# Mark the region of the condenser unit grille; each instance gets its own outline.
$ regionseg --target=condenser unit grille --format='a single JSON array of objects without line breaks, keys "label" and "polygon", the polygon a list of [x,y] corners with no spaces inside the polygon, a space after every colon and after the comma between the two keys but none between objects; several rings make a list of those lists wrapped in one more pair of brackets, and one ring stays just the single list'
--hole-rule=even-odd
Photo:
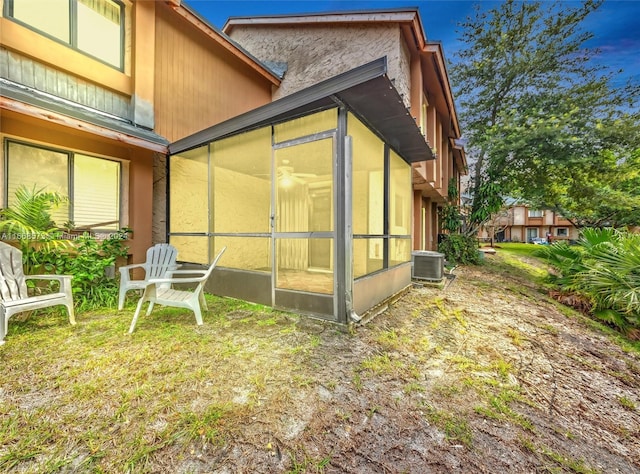
[{"label": "condenser unit grille", "polygon": [[444,254],[430,251],[417,251],[412,253],[413,265],[413,278],[417,279],[435,281],[439,281],[443,279],[444,275]]}]

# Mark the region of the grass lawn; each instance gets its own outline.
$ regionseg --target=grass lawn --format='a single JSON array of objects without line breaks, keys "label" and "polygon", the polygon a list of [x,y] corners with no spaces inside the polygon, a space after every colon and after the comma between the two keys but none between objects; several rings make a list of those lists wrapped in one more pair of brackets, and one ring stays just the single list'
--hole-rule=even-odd
[{"label": "grass lawn", "polygon": [[527,243],[500,243],[493,245],[497,252],[501,255],[501,259],[494,259],[493,264],[495,268],[506,275],[523,276],[532,280],[541,286],[546,286],[546,278],[548,274],[548,267],[543,261],[535,255],[536,251],[540,250],[541,246]]},{"label": "grass lawn", "polygon": [[[532,244],[524,243],[507,242],[503,243],[498,243],[494,244],[495,249],[500,249],[504,252],[507,252],[514,255],[529,256],[534,256],[535,251],[539,250],[540,246]],[[488,244],[482,244],[483,247],[490,245]]]},{"label": "grass lawn", "polygon": [[[580,316],[548,299],[538,283],[547,273],[539,259],[519,254],[535,245],[504,244],[479,267],[457,267],[455,281],[445,289],[414,286],[382,314],[355,330],[237,300],[206,295],[209,308],[198,327],[191,311],[157,307],[150,317],[142,313],[132,336],[127,333],[135,307],[132,299],[123,311],[108,309],[77,314],[78,325],[70,326],[63,310],[17,315],[11,319],[5,345],[0,347],[0,472],[33,473],[219,473],[427,472],[534,472],[630,472],[640,447],[635,426],[640,426],[640,348],[619,349],[597,328],[586,327]],[[550,402],[558,407],[576,407],[579,401],[585,412],[562,408],[564,417],[547,416]],[[559,389],[545,354],[553,354],[553,370],[563,374]],[[603,470],[584,470],[586,466],[604,466]],[[588,392],[594,396],[587,400],[579,394]]]},{"label": "grass lawn", "polygon": [[[6,344],[0,348],[3,369],[0,374],[0,471],[41,472],[71,471],[76,472],[147,472],[148,459],[160,450],[175,462],[201,445],[220,445],[233,429],[234,420],[248,414],[260,401],[265,385],[281,374],[283,387],[295,384],[307,351],[319,342],[315,335],[297,329],[300,317],[230,299],[207,296],[209,310],[204,316],[205,324],[197,327],[192,312],[158,307],[150,317],[141,314],[135,333],[126,334],[135,308],[131,305],[120,312],[108,309],[77,315],[77,326],[70,326],[64,312],[56,311],[25,317],[18,315],[11,319]],[[332,328],[338,338],[347,336]]]}]

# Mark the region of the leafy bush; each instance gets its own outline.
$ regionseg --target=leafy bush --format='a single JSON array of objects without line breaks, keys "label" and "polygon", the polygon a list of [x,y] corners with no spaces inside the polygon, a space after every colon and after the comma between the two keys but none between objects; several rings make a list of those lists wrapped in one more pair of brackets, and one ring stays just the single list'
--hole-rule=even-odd
[{"label": "leafy bush", "polygon": [[118,293],[118,282],[114,277],[107,275],[109,267],[114,266],[118,257],[127,257],[127,248],[123,243],[128,237],[129,229],[124,229],[103,240],[99,240],[87,233],[77,238],[69,248],[52,250],[45,248],[30,253],[32,267],[48,273],[73,275],[72,284],[75,305],[78,309],[85,310],[108,306],[113,306],[117,303]]},{"label": "leafy bush", "polygon": [[584,229],[576,247],[571,247],[562,241],[541,249],[538,253],[560,272],[552,280],[563,289],[575,292],[585,297],[591,302],[593,315],[625,332],[635,329],[640,329],[640,235],[614,229],[590,229]]},{"label": "leafy bush", "polygon": [[447,261],[454,264],[479,264],[480,260],[477,241],[475,237],[458,234],[446,234],[438,246],[438,250],[445,255]]},{"label": "leafy bush", "polygon": [[12,206],[0,210],[0,232],[8,240],[14,240],[18,242],[23,253],[24,270],[28,274],[44,273],[73,274],[72,285],[75,306],[79,309],[91,309],[115,304],[118,296],[118,282],[107,275],[106,269],[115,264],[116,258],[127,256],[127,247],[123,246],[131,230],[126,228],[113,234],[105,240],[99,240],[86,233],[74,240],[68,241],[52,220],[51,214],[57,207],[68,202],[67,197],[34,186],[31,190],[22,185],[16,189]]},{"label": "leafy bush", "polygon": [[30,261],[30,254],[37,248],[51,250],[64,247],[69,243],[58,238],[59,233],[51,217],[51,212],[68,201],[67,197],[55,192],[47,191],[43,188],[38,188],[35,184],[31,190],[22,184],[15,191],[13,205],[0,210],[0,233],[5,240],[14,240],[18,242],[24,258],[25,271],[31,274]]}]

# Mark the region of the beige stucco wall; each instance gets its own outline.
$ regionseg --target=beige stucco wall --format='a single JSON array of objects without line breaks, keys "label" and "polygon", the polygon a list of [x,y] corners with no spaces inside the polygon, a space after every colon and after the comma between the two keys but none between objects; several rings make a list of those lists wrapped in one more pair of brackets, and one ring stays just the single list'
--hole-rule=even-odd
[{"label": "beige stucco wall", "polygon": [[258,25],[250,26],[238,25],[233,27],[230,36],[261,61],[287,62],[287,71],[280,87],[274,92],[273,99],[275,100],[346,71],[367,63],[386,55],[388,60],[389,76],[394,82],[396,88],[402,95],[406,105],[410,107],[410,66],[409,53],[397,24],[383,25],[303,25],[294,27],[286,26],[279,27]]},{"label": "beige stucco wall", "polygon": [[524,225],[525,223],[525,217],[526,209],[523,207],[518,206],[513,208],[513,225]]},{"label": "beige stucco wall", "polygon": [[514,242],[520,242],[524,241],[523,234],[523,228],[521,227],[512,227],[511,232],[511,240]]},{"label": "beige stucco wall", "polygon": [[544,224],[547,225],[554,225],[555,215],[553,211],[546,210],[543,214],[544,220]]}]

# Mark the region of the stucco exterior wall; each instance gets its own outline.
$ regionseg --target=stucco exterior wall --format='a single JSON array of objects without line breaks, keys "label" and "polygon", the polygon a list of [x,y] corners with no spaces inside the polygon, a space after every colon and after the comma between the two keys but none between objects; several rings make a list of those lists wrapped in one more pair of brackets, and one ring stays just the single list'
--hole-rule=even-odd
[{"label": "stucco exterior wall", "polygon": [[542,214],[544,214],[544,224],[547,225],[554,225],[555,219],[555,215],[553,211],[546,211]]},{"label": "stucco exterior wall", "polygon": [[524,241],[523,232],[523,228],[519,226],[517,227],[512,227],[511,232],[511,240],[514,242],[520,242]]},{"label": "stucco exterior wall", "polygon": [[386,55],[388,60],[389,76],[402,96],[406,105],[410,108],[410,61],[408,49],[404,43],[399,26],[395,23],[381,25],[302,25],[294,27],[287,26],[235,25],[230,34],[231,38],[240,44],[255,57],[266,62],[287,62],[287,71],[281,85],[272,95],[275,100]]},{"label": "stucco exterior wall", "polygon": [[526,209],[523,207],[518,206],[513,209],[513,225],[524,225],[525,223],[525,215]]}]

